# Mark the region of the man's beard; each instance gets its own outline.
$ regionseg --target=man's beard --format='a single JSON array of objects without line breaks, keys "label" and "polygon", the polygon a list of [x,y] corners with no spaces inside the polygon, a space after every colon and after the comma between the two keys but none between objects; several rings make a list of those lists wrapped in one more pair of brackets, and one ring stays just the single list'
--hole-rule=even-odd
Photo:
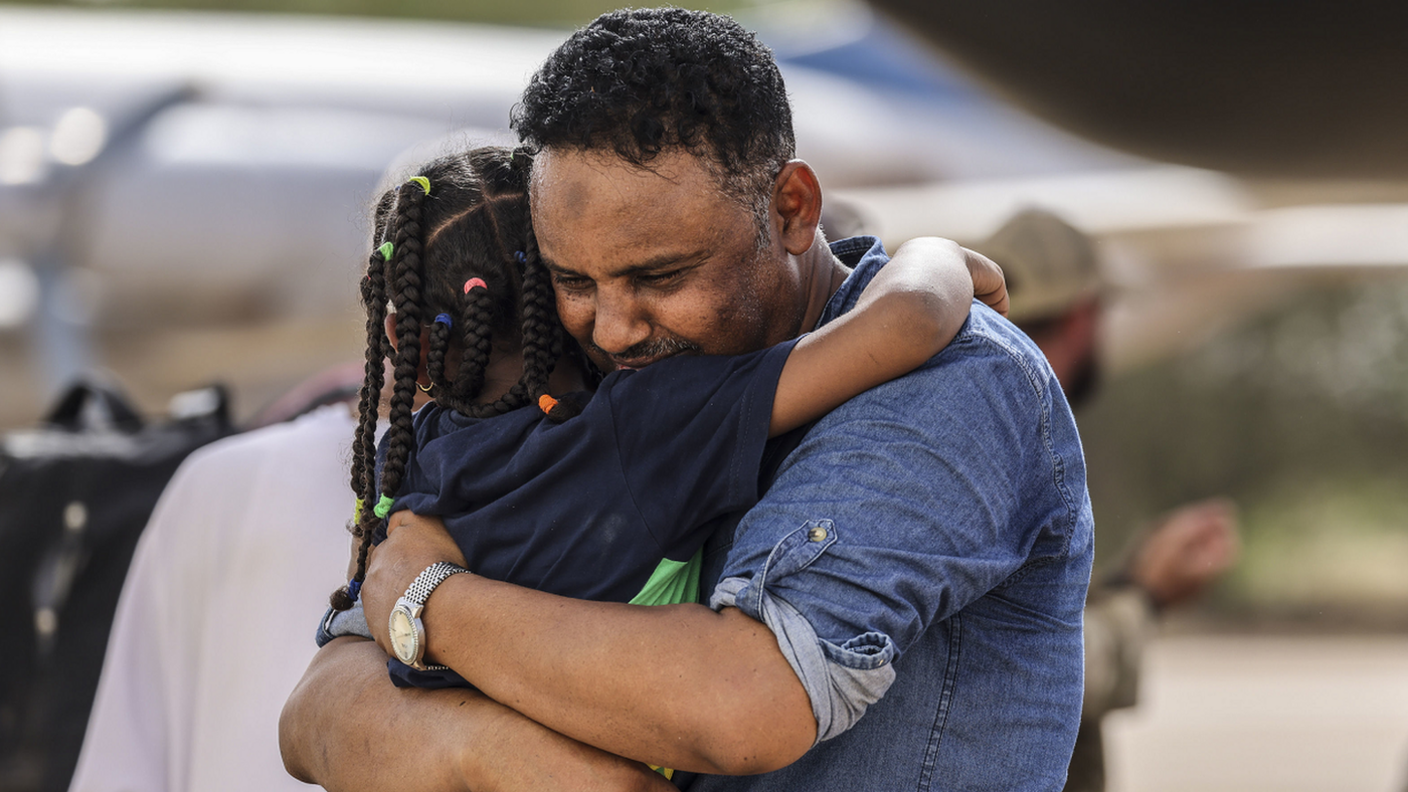
[{"label": "man's beard", "polygon": [[1096,354],[1092,352],[1083,358],[1069,378],[1062,385],[1067,401],[1073,411],[1089,403],[1098,391],[1103,379],[1103,373]]},{"label": "man's beard", "polygon": [[699,354],[702,348],[697,344],[670,337],[655,339],[649,339],[633,346],[616,355],[612,355],[593,343],[589,345],[594,357],[609,361],[622,360],[637,360],[644,359],[657,360],[681,354]]}]

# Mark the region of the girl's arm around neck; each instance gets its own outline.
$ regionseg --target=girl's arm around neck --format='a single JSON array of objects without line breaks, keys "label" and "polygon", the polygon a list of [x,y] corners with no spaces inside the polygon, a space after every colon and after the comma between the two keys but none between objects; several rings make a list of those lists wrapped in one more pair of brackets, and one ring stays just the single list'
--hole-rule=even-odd
[{"label": "girl's arm around neck", "polygon": [[924,236],[903,244],[863,291],[854,309],[800,340],[794,347],[780,375],[774,399],[770,435],[777,436],[816,419],[864,391],[916,369],[941,350],[952,340],[967,319],[974,294],[1005,314],[1007,295],[1000,269],[989,260],[950,241]]}]

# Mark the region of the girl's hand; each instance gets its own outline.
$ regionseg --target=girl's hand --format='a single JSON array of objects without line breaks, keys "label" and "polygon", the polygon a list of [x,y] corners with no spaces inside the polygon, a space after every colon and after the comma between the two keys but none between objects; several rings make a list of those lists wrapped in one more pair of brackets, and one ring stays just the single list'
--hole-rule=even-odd
[{"label": "girl's hand", "polygon": [[[907,241],[896,250],[890,266],[882,269],[862,295],[862,300],[866,299],[866,293],[884,292],[891,288],[891,280],[901,281],[918,277],[924,288],[939,289],[934,278],[953,271],[953,267],[962,260],[972,284],[973,296],[1004,316],[1008,314],[1009,300],[1005,277],[1000,266],[988,257],[949,240],[936,237],[917,237]],[[877,284],[883,284],[883,288],[877,288]]]},{"label": "girl's hand", "polygon": [[975,297],[1005,317],[1008,313],[1009,298],[1003,270],[992,260],[981,254],[966,248],[962,248],[973,285]]},{"label": "girl's hand", "polygon": [[434,562],[446,561],[466,567],[466,559],[439,519],[420,517],[408,511],[401,511],[390,516],[386,540],[372,549],[368,559],[367,575],[360,594],[370,630],[379,645],[391,655],[388,631],[388,620],[396,602],[420,573]]}]

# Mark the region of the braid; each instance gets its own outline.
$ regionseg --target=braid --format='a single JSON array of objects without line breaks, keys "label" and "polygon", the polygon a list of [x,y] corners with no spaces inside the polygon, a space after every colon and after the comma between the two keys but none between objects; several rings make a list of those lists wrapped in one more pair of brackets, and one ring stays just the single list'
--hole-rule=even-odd
[{"label": "braid", "polygon": [[[556,302],[549,273],[539,257],[535,236],[530,229],[525,242],[523,283],[522,328],[524,355],[524,369],[522,383],[531,402],[536,403],[547,393],[549,376],[563,353],[563,332],[556,308]],[[554,400],[556,405],[547,411],[549,418],[559,422],[581,411],[574,403]]]},{"label": "braid", "polygon": [[379,250],[369,268],[364,294],[368,315],[368,344],[364,388],[359,408],[362,413],[370,416],[370,421],[362,437],[363,482],[359,496],[368,504],[375,495],[376,426],[385,375],[385,359],[389,351],[385,325],[387,299],[386,290],[386,260]]},{"label": "braid", "polygon": [[[513,385],[509,390],[492,403],[475,405],[469,414],[481,418],[503,414],[527,405],[531,402],[531,391],[528,385],[531,357],[528,346],[528,337],[523,335],[523,371],[518,382]],[[510,273],[518,266],[516,261],[509,268]],[[520,303],[520,315],[525,307]],[[519,275],[520,281],[522,276],[520,271]]]},{"label": "braid", "polygon": [[[368,347],[366,376],[360,402],[361,420],[355,437],[353,483],[363,506],[353,534],[360,537],[355,574],[351,584],[332,593],[331,604],[337,610],[349,610],[356,600],[351,589],[365,580],[366,563],[375,531],[382,518],[375,513],[379,493],[394,495],[399,489],[409,458],[413,432],[411,413],[420,361],[421,212],[425,194],[421,189],[401,189],[396,199],[395,237],[391,260],[385,263],[380,252],[373,255],[363,295],[368,311]],[[383,383],[383,361],[387,352],[381,328],[385,321],[387,269],[392,287],[391,299],[396,309],[395,330],[397,339],[387,456],[379,487],[375,479],[375,444],[376,406]]]},{"label": "braid", "polygon": [[421,212],[425,194],[418,189],[402,187],[397,205],[398,217],[396,238],[391,267],[394,279],[393,304],[396,310],[396,325],[397,345],[387,441],[388,451],[378,489],[381,494],[394,496],[399,489],[409,459],[412,436],[412,411],[420,364],[421,300],[422,275],[421,270],[422,237]]},{"label": "braid", "polygon": [[430,326],[428,344],[426,369],[428,378],[431,384],[432,392],[438,394],[448,391],[448,384],[445,378],[445,360],[449,344],[450,326],[440,321],[435,321]]},{"label": "braid", "polygon": [[[353,536],[359,537],[359,570],[364,570],[366,555],[370,545],[371,535],[368,516],[375,497],[375,440],[380,398],[384,377],[385,339],[385,261],[379,249],[369,256],[367,272],[361,284],[362,299],[367,312],[367,348],[365,356],[364,381],[359,394],[358,423],[354,437],[351,482],[354,496],[363,507],[358,509],[358,520],[352,527]],[[329,602],[336,610],[345,611],[354,605],[348,586],[335,590]]]},{"label": "braid", "polygon": [[483,387],[492,349],[493,315],[492,299],[487,289],[473,289],[463,295],[462,301],[464,306],[461,336],[463,351],[459,372],[452,393],[455,399],[464,404],[469,404],[479,393]]},{"label": "braid", "polygon": [[379,400],[382,374],[384,322],[384,298],[378,306],[375,299],[376,286],[373,282],[374,277],[384,285],[382,269],[383,264],[380,252],[376,250],[369,258],[367,272],[361,283],[362,300],[367,312],[365,366],[364,381],[359,394],[359,422],[354,439],[351,487],[356,498],[365,498],[368,489],[364,465],[367,447],[366,438],[369,434],[374,435],[376,422],[376,408]]}]

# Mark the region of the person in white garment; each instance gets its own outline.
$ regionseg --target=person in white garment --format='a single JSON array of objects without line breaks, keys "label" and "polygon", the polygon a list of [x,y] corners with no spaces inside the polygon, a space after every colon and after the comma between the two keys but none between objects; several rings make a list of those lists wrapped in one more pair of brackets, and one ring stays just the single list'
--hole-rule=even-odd
[{"label": "person in white garment", "polygon": [[141,539],[119,603],[83,748],[70,788],[72,792],[240,792],[308,789],[286,773],[278,751],[277,723],[282,706],[316,650],[311,625],[326,605],[328,592],[344,581],[349,542],[346,524],[351,512],[350,446],[355,424],[347,405],[335,403],[296,419],[225,439],[194,452],[181,466],[164,492]]},{"label": "person in white garment", "polygon": [[[185,461],[166,488],[137,547],[114,620],[99,685],[70,792],[197,792],[308,790],[285,771],[278,747],[278,719],[284,703],[317,650],[313,630],[332,590],[347,582],[353,497],[350,482],[351,443],[355,428],[355,402],[364,364],[350,361],[305,380],[263,411],[253,423],[260,428],[200,448]],[[511,140],[495,133],[466,128],[412,147],[391,162],[386,173],[399,173],[405,165],[476,143]],[[326,405],[306,415],[278,424],[315,404]]]}]

